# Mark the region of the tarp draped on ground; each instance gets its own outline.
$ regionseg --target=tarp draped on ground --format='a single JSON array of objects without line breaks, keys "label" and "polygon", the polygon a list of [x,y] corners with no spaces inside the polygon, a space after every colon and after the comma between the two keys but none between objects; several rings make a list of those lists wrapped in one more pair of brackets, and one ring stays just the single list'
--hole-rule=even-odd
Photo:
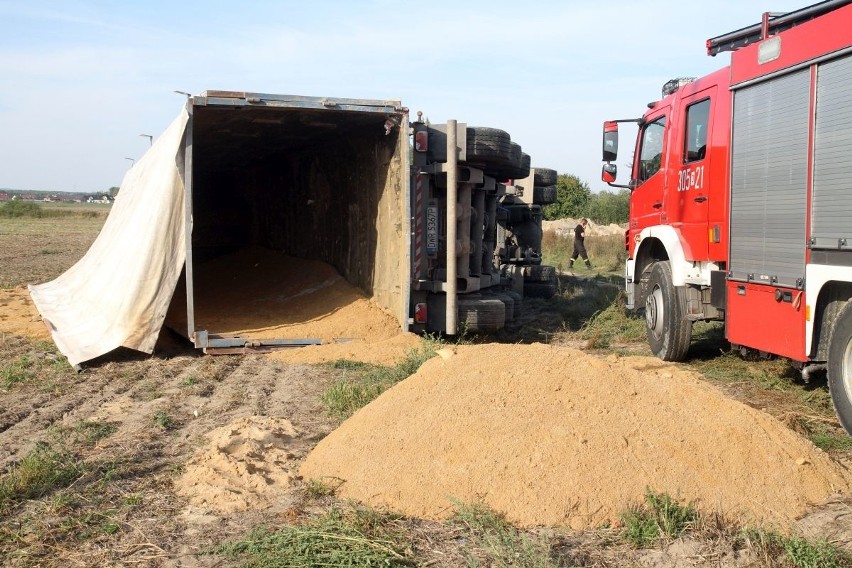
[{"label": "tarp draped on ground", "polygon": [[152,352],[185,260],[185,236],[183,162],[183,140],[189,116],[184,109],[144,156],[131,167],[121,184],[119,193],[102,230],[85,256],[61,276],[50,282],[29,287],[32,299],[50,330],[57,346],[73,366],[123,346],[148,353]]}]

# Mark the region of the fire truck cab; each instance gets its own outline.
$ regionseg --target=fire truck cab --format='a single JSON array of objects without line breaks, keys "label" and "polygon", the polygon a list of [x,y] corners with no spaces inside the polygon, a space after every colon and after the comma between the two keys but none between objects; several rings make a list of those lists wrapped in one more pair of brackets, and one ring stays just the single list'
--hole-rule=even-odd
[{"label": "fire truck cab", "polygon": [[[665,84],[662,99],[651,104],[640,120],[630,180],[630,215],[627,235],[626,289],[629,307],[645,308],[648,342],[656,356],[672,362],[686,358],[693,321],[724,320],[726,337],[732,345],[787,357],[806,374],[827,367],[832,399],[842,426],[852,434],[852,152],[852,1],[830,0],[786,14],[764,14],[761,23],[707,41],[709,55],[732,50],[730,66],[698,79],[676,79]],[[604,181],[615,185],[619,124],[624,119],[604,123]]]}]

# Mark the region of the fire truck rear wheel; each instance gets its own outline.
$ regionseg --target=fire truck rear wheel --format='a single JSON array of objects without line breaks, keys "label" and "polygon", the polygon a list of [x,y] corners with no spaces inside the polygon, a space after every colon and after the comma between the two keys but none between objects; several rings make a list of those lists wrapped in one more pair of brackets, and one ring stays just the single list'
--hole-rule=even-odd
[{"label": "fire truck rear wheel", "polygon": [[646,289],[645,311],[647,335],[649,345],[654,355],[665,361],[682,361],[686,356],[691,338],[692,324],[686,317],[686,292],[673,285],[670,261],[660,261],[652,266]]},{"label": "fire truck rear wheel", "polygon": [[841,424],[848,433],[852,434],[852,300],[840,311],[830,342],[828,357],[828,386],[834,408]]}]

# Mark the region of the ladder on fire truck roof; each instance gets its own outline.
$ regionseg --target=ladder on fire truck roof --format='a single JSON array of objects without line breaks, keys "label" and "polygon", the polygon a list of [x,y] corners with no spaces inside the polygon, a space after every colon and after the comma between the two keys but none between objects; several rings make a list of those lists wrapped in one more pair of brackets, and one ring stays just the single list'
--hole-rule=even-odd
[{"label": "ladder on fire truck roof", "polygon": [[768,37],[846,5],[852,3],[852,0],[827,0],[789,13],[764,13],[761,23],[750,26],[709,39],[706,43],[708,55],[714,56],[723,51],[733,51],[762,40]]}]

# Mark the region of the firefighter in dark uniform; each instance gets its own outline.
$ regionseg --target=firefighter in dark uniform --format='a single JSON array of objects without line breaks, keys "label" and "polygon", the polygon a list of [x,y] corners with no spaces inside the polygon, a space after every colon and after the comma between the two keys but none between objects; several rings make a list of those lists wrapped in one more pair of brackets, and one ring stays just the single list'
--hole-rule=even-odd
[{"label": "firefighter in dark uniform", "polygon": [[585,230],[588,225],[588,219],[582,218],[574,230],[574,247],[572,255],[569,262],[569,269],[573,268],[574,261],[579,257],[582,257],[588,270],[592,267],[584,244],[585,234]]}]

